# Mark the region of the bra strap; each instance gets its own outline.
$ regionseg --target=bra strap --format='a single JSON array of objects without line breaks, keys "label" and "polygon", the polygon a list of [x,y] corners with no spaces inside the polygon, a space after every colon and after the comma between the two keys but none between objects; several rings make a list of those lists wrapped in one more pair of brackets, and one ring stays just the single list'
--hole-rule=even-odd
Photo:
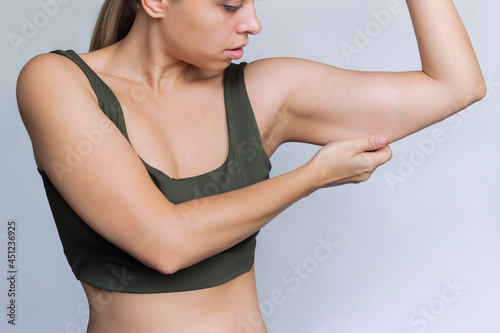
[{"label": "bra strap", "polygon": [[71,60],[81,69],[88,79],[92,88],[96,95],[100,108],[106,115],[119,129],[128,140],[128,136],[125,125],[123,114],[118,99],[109,87],[102,80],[83,60],[74,50],[54,50],[49,53],[59,54],[66,57]]}]

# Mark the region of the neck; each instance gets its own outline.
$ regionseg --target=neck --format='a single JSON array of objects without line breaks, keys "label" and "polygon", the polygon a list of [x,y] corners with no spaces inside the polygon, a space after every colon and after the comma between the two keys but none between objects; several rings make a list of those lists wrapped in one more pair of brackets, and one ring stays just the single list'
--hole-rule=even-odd
[{"label": "neck", "polygon": [[119,68],[120,76],[132,81],[139,82],[144,86],[148,87],[154,92],[158,93],[173,86],[178,86],[186,83],[205,78],[210,74],[203,70],[176,58],[170,51],[168,46],[162,39],[160,20],[150,18],[143,10],[139,10],[137,17],[129,33],[124,39],[110,47],[109,52],[109,64],[108,69],[112,71]]}]

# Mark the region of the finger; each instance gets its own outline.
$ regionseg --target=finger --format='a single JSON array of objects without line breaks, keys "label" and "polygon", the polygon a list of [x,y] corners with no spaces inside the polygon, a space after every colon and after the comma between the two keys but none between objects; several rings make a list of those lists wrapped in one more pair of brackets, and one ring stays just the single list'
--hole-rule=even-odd
[{"label": "finger", "polygon": [[356,143],[358,148],[358,152],[367,152],[374,151],[378,150],[387,145],[387,139],[385,135],[379,134],[375,134],[377,135],[371,135],[356,139]]},{"label": "finger", "polygon": [[386,163],[387,162],[392,158],[392,152],[391,148],[387,145],[375,151],[370,152],[370,155],[375,163],[379,166]]}]

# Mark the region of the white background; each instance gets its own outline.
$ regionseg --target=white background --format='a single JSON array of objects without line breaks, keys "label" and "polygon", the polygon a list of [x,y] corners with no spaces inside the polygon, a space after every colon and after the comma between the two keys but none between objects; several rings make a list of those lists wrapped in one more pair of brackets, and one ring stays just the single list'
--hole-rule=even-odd
[{"label": "white background", "polygon": [[[444,121],[393,144],[394,158],[375,173],[369,182],[319,191],[293,206],[263,229],[258,238],[256,265],[259,295],[269,332],[410,333],[417,332],[500,333],[500,251],[499,164],[500,48],[500,4],[492,0],[455,0],[456,5],[471,36],[489,87],[488,96],[479,103]],[[15,96],[15,81],[22,66],[35,55],[57,49],[73,49],[79,53],[86,52],[101,1],[60,0],[59,9],[43,22],[43,8],[37,0],[4,1],[0,18],[0,282],[0,332],[84,332],[87,320],[86,299],[79,282],[74,278],[66,261],[33,158],[29,139],[18,114]],[[378,27],[371,11],[379,12],[396,0],[266,0],[255,2],[263,27],[261,34],[251,38],[244,61],[277,56],[301,57],[349,69],[398,71],[421,69],[408,11],[402,0],[403,10]],[[16,326],[7,325],[7,221],[17,220],[18,266]],[[294,169],[313,155],[317,147],[287,143],[272,158],[273,176]],[[341,45],[354,44],[357,30],[371,28],[370,44],[348,57],[341,50]],[[34,22],[34,15],[40,26],[24,43],[14,46],[8,36],[21,35],[25,21]],[[330,253],[317,250],[320,243],[329,241],[339,245]]]}]

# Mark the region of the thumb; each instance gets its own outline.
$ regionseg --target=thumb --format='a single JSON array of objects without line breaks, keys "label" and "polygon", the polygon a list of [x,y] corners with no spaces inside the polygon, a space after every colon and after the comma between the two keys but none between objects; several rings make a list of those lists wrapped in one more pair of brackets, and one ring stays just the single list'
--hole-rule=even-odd
[{"label": "thumb", "polygon": [[381,134],[377,134],[375,135],[371,135],[360,138],[358,142],[359,142],[358,149],[359,152],[364,152],[375,151],[380,149],[387,145],[388,141],[386,136]]}]

